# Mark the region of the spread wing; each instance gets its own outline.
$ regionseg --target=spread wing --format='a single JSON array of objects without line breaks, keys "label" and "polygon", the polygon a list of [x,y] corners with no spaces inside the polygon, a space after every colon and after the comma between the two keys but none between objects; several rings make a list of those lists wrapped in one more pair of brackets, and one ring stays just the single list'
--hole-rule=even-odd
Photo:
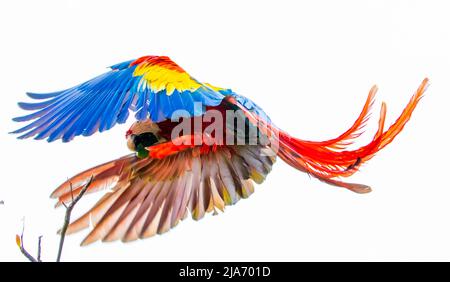
[{"label": "spread wing", "polygon": [[[201,219],[206,213],[218,209],[223,211],[225,206],[236,203],[240,198],[246,198],[253,193],[253,182],[261,183],[270,171],[275,158],[266,154],[271,152],[267,146],[227,146],[203,155],[198,147],[184,151],[162,159],[145,158],[139,159],[132,155],[104,164],[81,173],[64,183],[52,193],[52,197],[59,199],[57,205],[70,200],[78,195],[83,186],[93,174],[94,179],[86,192],[91,192],[106,188],[111,189],[90,211],[69,225],[68,234],[87,228],[92,222],[93,228],[81,245],[86,245],[98,240],[109,241],[117,240],[130,241],[163,233],[177,225],[179,221],[187,217],[189,210],[195,220]],[[69,185],[72,183],[73,196]]]},{"label": "spread wing", "polygon": [[[221,92],[206,84],[200,83],[167,57],[163,56],[148,56],[125,62],[111,66],[111,70],[106,73],[74,87],[61,91],[46,94],[26,93],[30,98],[43,101],[32,103],[19,103],[20,107],[25,110],[33,111],[33,113],[12,119],[21,122],[35,120],[27,125],[13,132],[22,134],[19,138],[35,137],[35,139],[46,139],[50,142],[61,138],[65,143],[71,140],[76,136],[81,135],[88,136],[98,131],[104,131],[109,129],[117,123],[123,123],[128,119],[130,109],[136,112],[135,116],[137,120],[143,120],[149,117],[156,123],[171,117],[174,111],[182,109],[188,112],[191,116],[204,114],[205,106],[215,106],[221,103],[224,96]],[[195,106],[196,102],[201,103],[199,107]]]}]

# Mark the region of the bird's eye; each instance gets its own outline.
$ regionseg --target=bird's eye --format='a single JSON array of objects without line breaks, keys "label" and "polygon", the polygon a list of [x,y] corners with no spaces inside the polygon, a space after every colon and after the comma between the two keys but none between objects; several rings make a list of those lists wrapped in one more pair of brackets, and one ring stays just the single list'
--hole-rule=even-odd
[{"label": "bird's eye", "polygon": [[147,133],[143,133],[139,135],[136,135],[133,140],[136,147],[137,148],[138,148],[140,144],[143,147],[148,147],[158,142],[158,140],[156,136],[152,133],[148,132]]}]

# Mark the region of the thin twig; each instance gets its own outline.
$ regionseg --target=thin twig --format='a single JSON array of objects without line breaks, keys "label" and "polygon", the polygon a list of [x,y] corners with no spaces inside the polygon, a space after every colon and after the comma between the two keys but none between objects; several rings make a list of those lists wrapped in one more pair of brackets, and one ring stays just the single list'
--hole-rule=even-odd
[{"label": "thin twig", "polygon": [[42,262],[41,257],[41,252],[42,248],[41,247],[42,235],[38,237],[38,247],[37,260],[38,262]]},{"label": "thin twig", "polygon": [[73,202],[74,199],[73,188],[72,182],[69,182],[71,195],[71,201]]},{"label": "thin twig", "polygon": [[[24,246],[24,242],[23,238],[25,227],[25,222],[23,221],[22,231],[20,237],[20,242],[19,246],[20,250],[22,253],[29,261],[34,262],[38,262],[38,260],[33,257],[25,248]],[[40,258],[40,251],[38,251],[38,255]],[[40,239],[39,240],[40,242]]]},{"label": "thin twig", "polygon": [[[61,235],[58,252],[56,262],[60,262],[63,247],[66,233],[70,222],[71,213],[73,209],[76,204],[82,197],[85,193],[92,182],[93,180],[93,175],[89,180],[84,186],[76,197],[72,199],[71,203],[67,206],[63,201],[63,204],[66,208],[65,218],[64,223],[61,229],[60,234]],[[73,193],[72,189],[72,185],[70,185],[71,193]]]},{"label": "thin twig", "polygon": [[[72,200],[69,205],[63,202],[62,203],[66,208],[65,218],[63,226],[60,232],[61,236],[59,246],[57,258],[56,262],[60,262],[65,237],[70,221],[71,213],[73,209],[77,203],[83,196],[89,187],[93,180],[93,175],[81,190],[77,197],[74,197],[73,192],[72,185],[70,185]],[[41,253],[42,249],[41,246],[42,236],[38,236],[38,243],[37,258],[33,257],[24,247],[24,240],[23,240],[25,228],[25,222],[23,222],[22,232],[20,236],[16,235],[17,245],[18,243],[19,248],[22,253],[29,261],[34,262],[42,262],[41,257]],[[4,202],[0,200],[0,204],[4,204]]]}]

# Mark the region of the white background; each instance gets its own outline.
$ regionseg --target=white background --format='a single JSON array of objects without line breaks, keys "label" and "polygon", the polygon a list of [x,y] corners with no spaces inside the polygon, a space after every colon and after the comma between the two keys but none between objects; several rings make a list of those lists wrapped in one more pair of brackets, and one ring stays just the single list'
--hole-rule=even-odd
[{"label": "white background", "polygon": [[[280,127],[300,138],[320,140],[334,137],[348,128],[359,113],[371,86],[377,82],[380,89],[367,135],[361,139],[361,146],[372,136],[381,100],[388,103],[388,125],[394,121],[424,77],[430,77],[431,85],[404,130],[395,141],[361,169],[351,180],[371,185],[375,191],[366,195],[360,195],[321,183],[279,161],[265,183],[257,187],[253,196],[231,207],[217,217],[209,215],[199,222],[188,219],[165,235],[131,243],[99,243],[83,248],[78,246],[86,232],[68,236],[62,259],[68,261],[129,260],[158,261],[187,260],[191,261],[228,260],[322,261],[363,260],[450,260],[450,186],[448,181],[450,76],[450,7],[446,1],[204,1],[2,1],[0,5],[0,72],[1,174],[0,199],[6,203],[0,206],[0,260],[25,261],[14,242],[15,234],[20,233],[23,217],[26,223],[25,246],[34,254],[38,235],[43,235],[43,260],[54,261],[58,242],[56,231],[62,223],[64,208],[55,210],[49,194],[62,181],[82,170],[128,153],[125,144],[124,133],[130,123],[87,138],[81,136],[70,143],[18,140],[8,132],[21,126],[11,121],[12,117],[24,114],[15,104],[26,99],[25,91],[46,92],[67,88],[104,72],[109,65],[146,55],[168,55],[199,80],[230,88],[257,101]],[[93,204],[100,195],[84,197],[75,209],[74,218]]]}]

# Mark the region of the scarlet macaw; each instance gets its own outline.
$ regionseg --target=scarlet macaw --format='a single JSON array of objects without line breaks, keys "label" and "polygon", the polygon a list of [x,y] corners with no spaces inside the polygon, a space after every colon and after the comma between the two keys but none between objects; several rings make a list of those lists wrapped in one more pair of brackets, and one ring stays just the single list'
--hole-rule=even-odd
[{"label": "scarlet macaw", "polygon": [[[82,188],[93,175],[93,180],[87,192],[111,189],[95,206],[69,226],[68,234],[87,228],[91,221],[94,227],[81,244],[88,244],[98,240],[109,241],[117,240],[128,241],[163,233],[175,226],[190,213],[195,220],[201,219],[205,214],[235,203],[241,198],[246,198],[254,192],[253,182],[262,183],[274,164],[277,156],[293,167],[329,184],[360,193],[371,192],[371,187],[361,184],[343,182],[338,178],[353,175],[360,166],[393,140],[406,124],[428,85],[428,78],[424,80],[394,124],[384,131],[386,105],[382,104],[378,130],[369,144],[356,149],[349,149],[349,145],[359,136],[368,119],[377,89],[375,85],[370,91],[361,113],[352,126],[337,138],[321,142],[307,141],[292,137],[274,125],[261,108],[249,99],[230,90],[199,82],[166,56],[147,56],[113,65],[110,71],[70,89],[46,94],[26,93],[31,99],[44,100],[37,103],[18,103],[22,109],[34,111],[31,114],[13,119],[20,122],[35,120],[12,133],[23,133],[19,138],[46,139],[50,142],[59,139],[66,143],[79,135],[89,136],[98,131],[104,131],[127,120],[130,109],[136,112],[136,121],[126,133],[127,145],[134,153],[87,170],[67,180],[52,193],[50,197],[58,199],[57,206],[70,201]],[[207,113],[213,110],[225,119],[226,111],[240,112],[232,121],[223,121],[217,124],[224,126],[224,132],[214,131],[206,132],[207,127],[212,124],[212,119],[206,120]],[[177,136],[172,133],[181,123],[194,124],[200,119],[200,127],[193,131],[182,131]],[[231,132],[233,141],[237,140],[236,136],[244,137],[241,144],[222,142],[224,137]],[[179,110],[183,110],[182,118],[173,119]],[[244,129],[235,128],[238,121],[243,121]],[[254,137],[254,143],[249,143],[250,137]]]}]

